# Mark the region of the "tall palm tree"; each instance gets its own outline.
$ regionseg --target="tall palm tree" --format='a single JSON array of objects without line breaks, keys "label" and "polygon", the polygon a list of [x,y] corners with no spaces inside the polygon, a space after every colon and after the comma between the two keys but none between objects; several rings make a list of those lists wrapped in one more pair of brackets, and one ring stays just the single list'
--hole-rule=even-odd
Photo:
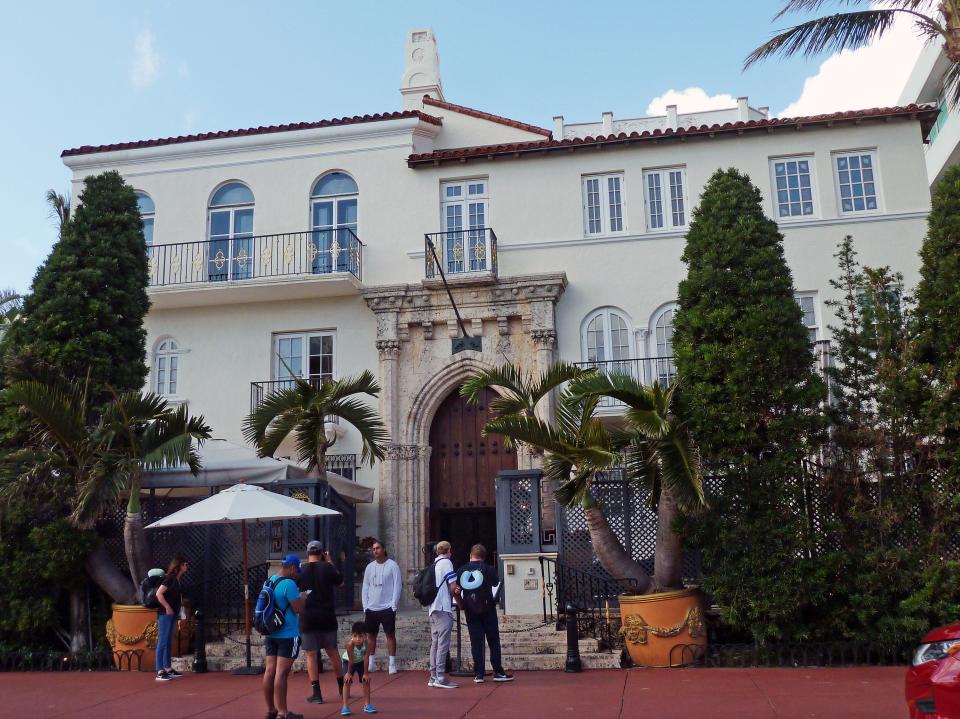
[{"label": "tall palm tree", "polygon": [[[627,589],[647,593],[680,585],[680,543],[671,526],[679,508],[695,511],[704,505],[697,455],[688,435],[671,412],[673,389],[645,388],[630,376],[578,371],[561,393],[553,421],[535,416],[537,403],[531,395],[501,405],[500,415],[486,424],[484,434],[495,433],[545,451],[544,477],[557,483],[556,500],[567,507],[579,505],[584,511],[593,546],[601,565]],[[625,455],[628,478],[646,487],[660,517],[655,572],[653,578],[625,550],[590,491],[596,475],[617,465]],[[608,430],[594,414],[602,396],[610,396],[628,405],[625,429]],[[469,397],[478,395],[478,387],[496,386],[495,377],[514,378],[524,376],[517,368],[502,368],[470,378],[463,393]],[[543,374],[555,378],[566,374],[561,366]],[[534,384],[528,381],[519,386],[530,388]]]},{"label": "tall palm tree", "polygon": [[87,382],[69,382],[61,378],[16,381],[2,392],[3,400],[19,407],[29,417],[34,434],[32,445],[7,457],[8,479],[3,488],[4,492],[27,491],[38,483],[68,480],[72,490],[70,518],[74,526],[89,528],[102,513],[126,495],[127,509],[124,525],[124,543],[130,577],[118,573],[103,548],[98,549],[87,558],[86,567],[91,577],[118,602],[132,602],[135,598],[139,582],[149,569],[149,553],[141,515],[140,492],[144,470],[185,463],[195,475],[201,469],[196,447],[211,435],[203,417],[190,416],[186,404],[173,408],[161,397],[152,393],[130,392],[116,395],[104,409],[95,425],[89,426],[90,407]]},{"label": "tall palm tree", "polygon": [[326,452],[336,443],[336,436],[328,437],[326,427],[331,418],[339,418],[353,425],[360,433],[362,444],[361,461],[373,465],[376,459],[384,460],[386,444],[389,440],[385,427],[377,412],[354,395],[365,394],[376,398],[381,389],[370,371],[365,370],[357,376],[331,381],[316,383],[297,377],[292,378],[293,385],[270,394],[245,418],[243,425],[244,438],[256,447],[260,457],[272,457],[289,434],[294,435],[298,461],[305,463],[308,471],[319,477],[326,477]]},{"label": "tall palm tree", "polygon": [[[943,38],[945,54],[952,66],[945,80],[954,104],[960,102],[960,8],[960,0],[832,0],[838,6],[858,6],[862,9],[828,15],[804,22],[778,33],[750,53],[743,64],[745,69],[758,62],[774,56],[788,57],[798,54],[808,57],[827,51],[853,50],[866,45],[889,30],[898,17],[906,17],[912,20],[918,33],[928,39]],[[775,21],[789,14],[819,10],[831,0],[789,0],[775,17]]]},{"label": "tall palm tree", "polygon": [[57,220],[58,232],[59,239],[62,239],[66,227],[70,220],[71,206],[70,200],[68,196],[61,194],[52,189],[48,189],[45,196],[47,202],[50,207],[50,217]]}]

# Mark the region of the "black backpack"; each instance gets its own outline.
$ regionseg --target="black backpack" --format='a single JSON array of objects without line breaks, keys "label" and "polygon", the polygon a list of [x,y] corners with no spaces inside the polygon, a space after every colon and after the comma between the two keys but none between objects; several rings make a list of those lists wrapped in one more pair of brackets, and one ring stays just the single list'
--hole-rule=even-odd
[{"label": "black backpack", "polygon": [[493,602],[493,594],[488,582],[483,568],[474,568],[464,567],[459,571],[458,582],[461,588],[461,602],[465,611],[470,614],[477,615],[483,614]]},{"label": "black backpack", "polygon": [[164,577],[160,576],[147,576],[140,584],[140,592],[142,599],[142,604],[145,608],[154,609],[159,609],[161,605],[157,597],[157,591],[162,584]]},{"label": "black backpack", "polygon": [[413,591],[414,596],[422,606],[430,606],[434,601],[438,593],[438,587],[436,583],[435,563],[425,567],[419,571],[414,580]]}]

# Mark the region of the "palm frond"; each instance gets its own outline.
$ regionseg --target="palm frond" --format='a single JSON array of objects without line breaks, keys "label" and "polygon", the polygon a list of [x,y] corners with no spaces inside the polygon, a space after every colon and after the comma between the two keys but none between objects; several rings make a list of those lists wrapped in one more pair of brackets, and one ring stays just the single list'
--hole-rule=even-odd
[{"label": "palm frond", "polygon": [[366,394],[373,397],[377,397],[381,389],[373,374],[368,370],[364,370],[360,374],[323,384],[324,396],[324,401],[334,403],[346,397],[358,394]]},{"label": "palm frond", "polygon": [[460,389],[461,396],[465,397],[470,404],[478,404],[483,390],[488,388],[499,387],[515,400],[525,401],[529,394],[529,387],[523,372],[516,366],[508,364],[478,372],[464,382]]},{"label": "palm frond", "polygon": [[686,431],[681,429],[673,432],[655,443],[656,451],[659,462],[662,486],[668,489],[680,508],[684,511],[694,513],[702,511],[707,505],[704,493],[699,455],[698,451]]},{"label": "palm frond", "polygon": [[326,416],[333,416],[341,418],[356,428],[361,437],[362,443],[361,463],[368,463],[372,467],[376,459],[383,460],[385,456],[385,445],[389,440],[389,436],[378,412],[357,398],[347,398],[333,402],[325,407]]},{"label": "palm frond", "polygon": [[80,528],[90,528],[100,516],[104,508],[115,504],[125,490],[129,488],[130,470],[129,464],[117,460],[116,456],[104,455],[80,478],[74,509],[70,518]]},{"label": "palm frond", "polygon": [[584,369],[573,364],[561,361],[553,364],[543,371],[537,381],[530,384],[530,397],[534,406],[543,398],[551,392],[566,383],[583,376],[596,373],[594,368]]},{"label": "palm frond", "polygon": [[151,469],[186,464],[195,476],[200,472],[201,466],[198,450],[202,445],[203,441],[210,438],[212,430],[206,423],[203,416],[191,416],[185,403],[176,408],[165,411],[150,424],[143,433],[140,443],[140,457],[144,467]]},{"label": "palm frond", "polygon": [[242,432],[245,440],[258,448],[265,438],[270,427],[280,417],[288,414],[293,411],[303,411],[304,405],[302,392],[300,386],[295,386],[282,389],[269,393],[260,404],[251,411],[244,420],[242,426]]},{"label": "palm frond", "polygon": [[29,417],[32,425],[37,432],[49,438],[60,446],[62,450],[77,457],[80,452],[79,447],[86,436],[86,397],[85,386],[77,382],[60,381],[54,384],[49,384],[33,380],[23,380],[12,384],[0,393],[3,401],[20,407]]},{"label": "palm frond", "polygon": [[482,431],[483,435],[498,434],[508,437],[512,440],[522,442],[549,452],[564,454],[571,449],[571,445],[564,442],[564,438],[551,426],[537,417],[522,415],[514,415],[494,418],[486,424]]}]

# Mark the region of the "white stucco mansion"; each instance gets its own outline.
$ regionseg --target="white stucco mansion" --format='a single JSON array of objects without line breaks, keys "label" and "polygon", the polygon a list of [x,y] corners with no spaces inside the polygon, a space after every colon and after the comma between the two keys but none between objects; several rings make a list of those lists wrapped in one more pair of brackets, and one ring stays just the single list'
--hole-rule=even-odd
[{"label": "white stucco mansion", "polygon": [[[430,29],[417,29],[407,36],[402,111],[65,150],[76,196],[86,175],[116,168],[139,193],[150,253],[149,387],[204,414],[218,437],[242,443],[241,422],[254,400],[289,375],[279,357],[296,373],[318,380],[372,370],[383,383],[379,406],[392,438],[387,462],[343,474],[376,489],[376,501],[358,513],[359,534],[383,537],[406,572],[416,571],[423,543],[438,538],[492,541],[496,469],[517,467],[518,457],[479,433],[487,410],[466,408],[456,393],[463,378],[475,369],[514,361],[536,370],[559,358],[635,372],[649,382],[671,374],[673,315],[686,227],[705,182],[717,168],[739,167],[762,189],[769,215],[778,222],[811,339],[827,340],[837,242],[850,233],[864,264],[890,264],[915,284],[930,199],[922,145],[937,108],[914,105],[778,120],[742,98],[730,109],[620,120],[605,112],[599,122],[572,123],[555,116],[551,130],[448,102],[441,84],[436,41]],[[431,236],[470,335],[482,335],[482,352],[450,352],[459,330],[432,256],[425,252],[425,235]],[[352,429],[344,426],[334,452],[350,455],[360,448]]]}]

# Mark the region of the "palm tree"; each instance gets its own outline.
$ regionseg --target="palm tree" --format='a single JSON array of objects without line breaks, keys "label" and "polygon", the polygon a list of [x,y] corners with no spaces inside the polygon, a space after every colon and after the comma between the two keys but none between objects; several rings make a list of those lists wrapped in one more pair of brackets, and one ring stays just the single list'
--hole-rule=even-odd
[{"label": "palm tree", "polygon": [[0,290],[0,331],[7,326],[16,320],[22,306],[22,296],[13,290],[8,289],[6,290]]},{"label": "palm tree", "polygon": [[[809,57],[825,51],[853,50],[866,45],[889,30],[897,17],[908,17],[913,21],[916,31],[928,40],[938,37],[943,38],[945,55],[952,65],[945,80],[954,104],[960,103],[960,0],[834,0],[836,5],[859,6],[865,8],[847,12],[840,12],[803,22],[775,35],[765,43],[752,51],[745,60],[744,69],[773,56],[789,57],[798,54]],[[773,20],[777,20],[792,13],[814,11],[827,4],[829,0],[788,0]]]},{"label": "palm tree", "polygon": [[[569,386],[561,392],[553,422],[537,417],[534,395],[508,397],[511,401],[500,404],[500,415],[486,424],[484,434],[495,433],[545,451],[544,477],[559,487],[555,494],[557,501],[567,507],[579,505],[583,509],[594,549],[603,568],[630,590],[645,594],[680,585],[680,541],[671,528],[679,508],[694,512],[705,505],[696,452],[684,428],[672,414],[671,405],[674,389],[648,388],[627,375],[609,375],[575,368]],[[652,578],[625,550],[592,494],[591,485],[597,474],[618,465],[625,456],[628,478],[645,486],[658,510],[659,519],[655,574]],[[478,397],[480,388],[495,386],[510,393],[507,386],[497,384],[496,379],[525,377],[519,369],[504,367],[473,376],[461,391],[469,397]],[[608,430],[594,414],[602,396],[610,396],[628,405],[623,429]],[[569,366],[556,366],[542,375],[555,379],[571,374]],[[514,390],[538,386],[528,379],[514,385]]]},{"label": "palm tree", "polygon": [[269,394],[243,421],[244,438],[256,448],[260,457],[272,457],[289,434],[294,435],[298,461],[306,464],[307,471],[321,478],[326,476],[326,452],[336,443],[336,435],[328,436],[326,426],[332,418],[343,419],[355,427],[360,434],[362,443],[361,461],[373,465],[376,459],[384,460],[386,444],[389,440],[386,430],[377,412],[354,395],[365,394],[375,398],[381,389],[370,371],[366,370],[356,376],[335,381],[312,382],[295,376],[291,380],[293,385]]},{"label": "palm tree", "polygon": [[196,447],[211,435],[203,417],[190,416],[186,404],[173,408],[161,397],[152,393],[132,392],[115,395],[103,410],[95,426],[87,424],[91,412],[87,382],[67,381],[61,378],[16,381],[2,392],[3,400],[18,407],[29,417],[34,436],[33,445],[13,453],[4,461],[13,469],[3,489],[6,493],[25,491],[40,484],[67,480],[72,490],[70,519],[75,526],[89,529],[102,513],[127,495],[127,510],[124,525],[124,543],[129,573],[127,578],[117,570],[102,547],[87,557],[86,568],[91,577],[118,602],[129,603],[135,599],[139,582],[149,569],[149,552],[141,516],[140,491],[144,470],[185,463],[195,475],[201,469]]},{"label": "palm tree", "polygon": [[48,189],[45,196],[47,202],[50,207],[50,217],[57,220],[58,232],[59,239],[63,239],[63,234],[70,219],[71,206],[69,197],[59,193],[52,189]]}]

